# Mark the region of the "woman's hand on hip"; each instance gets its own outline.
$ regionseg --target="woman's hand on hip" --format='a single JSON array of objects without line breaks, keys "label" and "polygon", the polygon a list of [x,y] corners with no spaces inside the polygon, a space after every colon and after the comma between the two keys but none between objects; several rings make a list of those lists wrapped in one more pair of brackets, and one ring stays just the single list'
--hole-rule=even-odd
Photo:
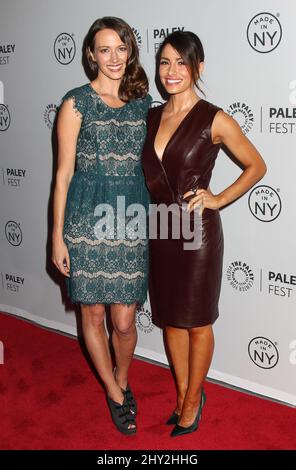
[{"label": "woman's hand on hip", "polygon": [[201,215],[204,209],[207,208],[216,210],[221,207],[219,196],[215,196],[209,189],[200,189],[195,192],[191,190],[187,192],[183,195],[183,199],[189,198],[191,196],[189,203],[188,201],[187,212],[191,212],[199,207],[199,214]]}]

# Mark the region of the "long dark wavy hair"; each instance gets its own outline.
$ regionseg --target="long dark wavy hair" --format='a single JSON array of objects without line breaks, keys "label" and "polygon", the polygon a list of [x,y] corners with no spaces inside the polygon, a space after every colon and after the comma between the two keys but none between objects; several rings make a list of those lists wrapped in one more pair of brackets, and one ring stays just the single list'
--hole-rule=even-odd
[{"label": "long dark wavy hair", "polygon": [[167,36],[161,44],[157,52],[156,56],[157,70],[158,70],[160,61],[164,47],[169,44],[179,53],[184,62],[187,66],[190,72],[193,81],[198,90],[203,94],[204,94],[199,85],[199,80],[202,81],[200,77],[199,70],[199,66],[201,62],[204,62],[205,56],[203,47],[201,42],[198,36],[194,33],[190,31],[175,31]]},{"label": "long dark wavy hair", "polygon": [[120,18],[114,17],[104,17],[96,20],[91,26],[84,41],[84,52],[90,69],[91,69],[93,76],[97,76],[98,72],[98,65],[92,60],[90,52],[94,53],[95,41],[95,37],[96,33],[104,29],[112,29],[118,34],[123,43],[127,46],[128,52],[128,58],[124,75],[121,81],[119,89],[119,97],[121,100],[126,102],[135,99],[144,98],[148,92],[148,79],[144,70],[139,61],[139,52],[135,36],[130,26],[125,21]]}]

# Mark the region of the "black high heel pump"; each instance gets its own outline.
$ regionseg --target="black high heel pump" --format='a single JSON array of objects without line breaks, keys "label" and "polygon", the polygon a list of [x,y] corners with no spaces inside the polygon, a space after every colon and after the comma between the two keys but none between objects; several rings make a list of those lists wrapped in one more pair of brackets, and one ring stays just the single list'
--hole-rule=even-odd
[{"label": "black high heel pump", "polygon": [[205,404],[206,400],[206,396],[204,391],[202,388],[201,394],[201,398],[197,414],[195,419],[193,423],[188,427],[184,427],[177,424],[175,426],[171,433],[171,436],[174,437],[195,432],[198,428],[202,413],[202,410]]},{"label": "black high heel pump", "polygon": [[175,411],[174,411],[167,421],[166,424],[167,425],[175,425],[177,424],[180,417]]}]

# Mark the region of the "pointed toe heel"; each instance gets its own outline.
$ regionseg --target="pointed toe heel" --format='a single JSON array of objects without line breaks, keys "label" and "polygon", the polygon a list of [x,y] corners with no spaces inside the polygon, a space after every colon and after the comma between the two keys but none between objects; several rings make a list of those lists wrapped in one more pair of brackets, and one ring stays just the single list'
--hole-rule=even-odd
[{"label": "pointed toe heel", "polygon": [[171,433],[171,437],[175,437],[195,432],[198,428],[198,421],[197,416],[191,426],[187,427],[184,427],[177,424],[175,426]]},{"label": "pointed toe heel", "polygon": [[179,415],[174,411],[167,421],[166,420],[166,425],[175,425],[177,424],[179,419]]},{"label": "pointed toe heel", "polygon": [[189,427],[185,427],[181,426],[177,423],[171,433],[171,437],[175,437],[195,432],[198,428],[199,426],[199,422],[201,419],[202,414],[202,410],[205,404],[206,400],[206,396],[204,391],[202,388],[201,395],[200,403],[199,405],[197,414],[193,422]]}]

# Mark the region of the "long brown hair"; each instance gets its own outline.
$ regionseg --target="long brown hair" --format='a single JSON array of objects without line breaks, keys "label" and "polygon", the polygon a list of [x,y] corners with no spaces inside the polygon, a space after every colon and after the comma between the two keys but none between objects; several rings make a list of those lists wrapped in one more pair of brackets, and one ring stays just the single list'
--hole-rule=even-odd
[{"label": "long brown hair", "polygon": [[135,36],[130,26],[125,21],[120,18],[114,17],[102,17],[104,18],[97,19],[91,26],[84,41],[85,52],[88,64],[92,72],[96,74],[98,73],[98,65],[92,60],[90,52],[94,53],[95,41],[95,37],[96,33],[104,29],[112,29],[117,33],[122,41],[128,47],[128,59],[124,75],[121,81],[119,89],[119,98],[123,101],[129,101],[133,99],[144,98],[148,92],[148,80],[145,72],[139,61],[139,53]]}]

